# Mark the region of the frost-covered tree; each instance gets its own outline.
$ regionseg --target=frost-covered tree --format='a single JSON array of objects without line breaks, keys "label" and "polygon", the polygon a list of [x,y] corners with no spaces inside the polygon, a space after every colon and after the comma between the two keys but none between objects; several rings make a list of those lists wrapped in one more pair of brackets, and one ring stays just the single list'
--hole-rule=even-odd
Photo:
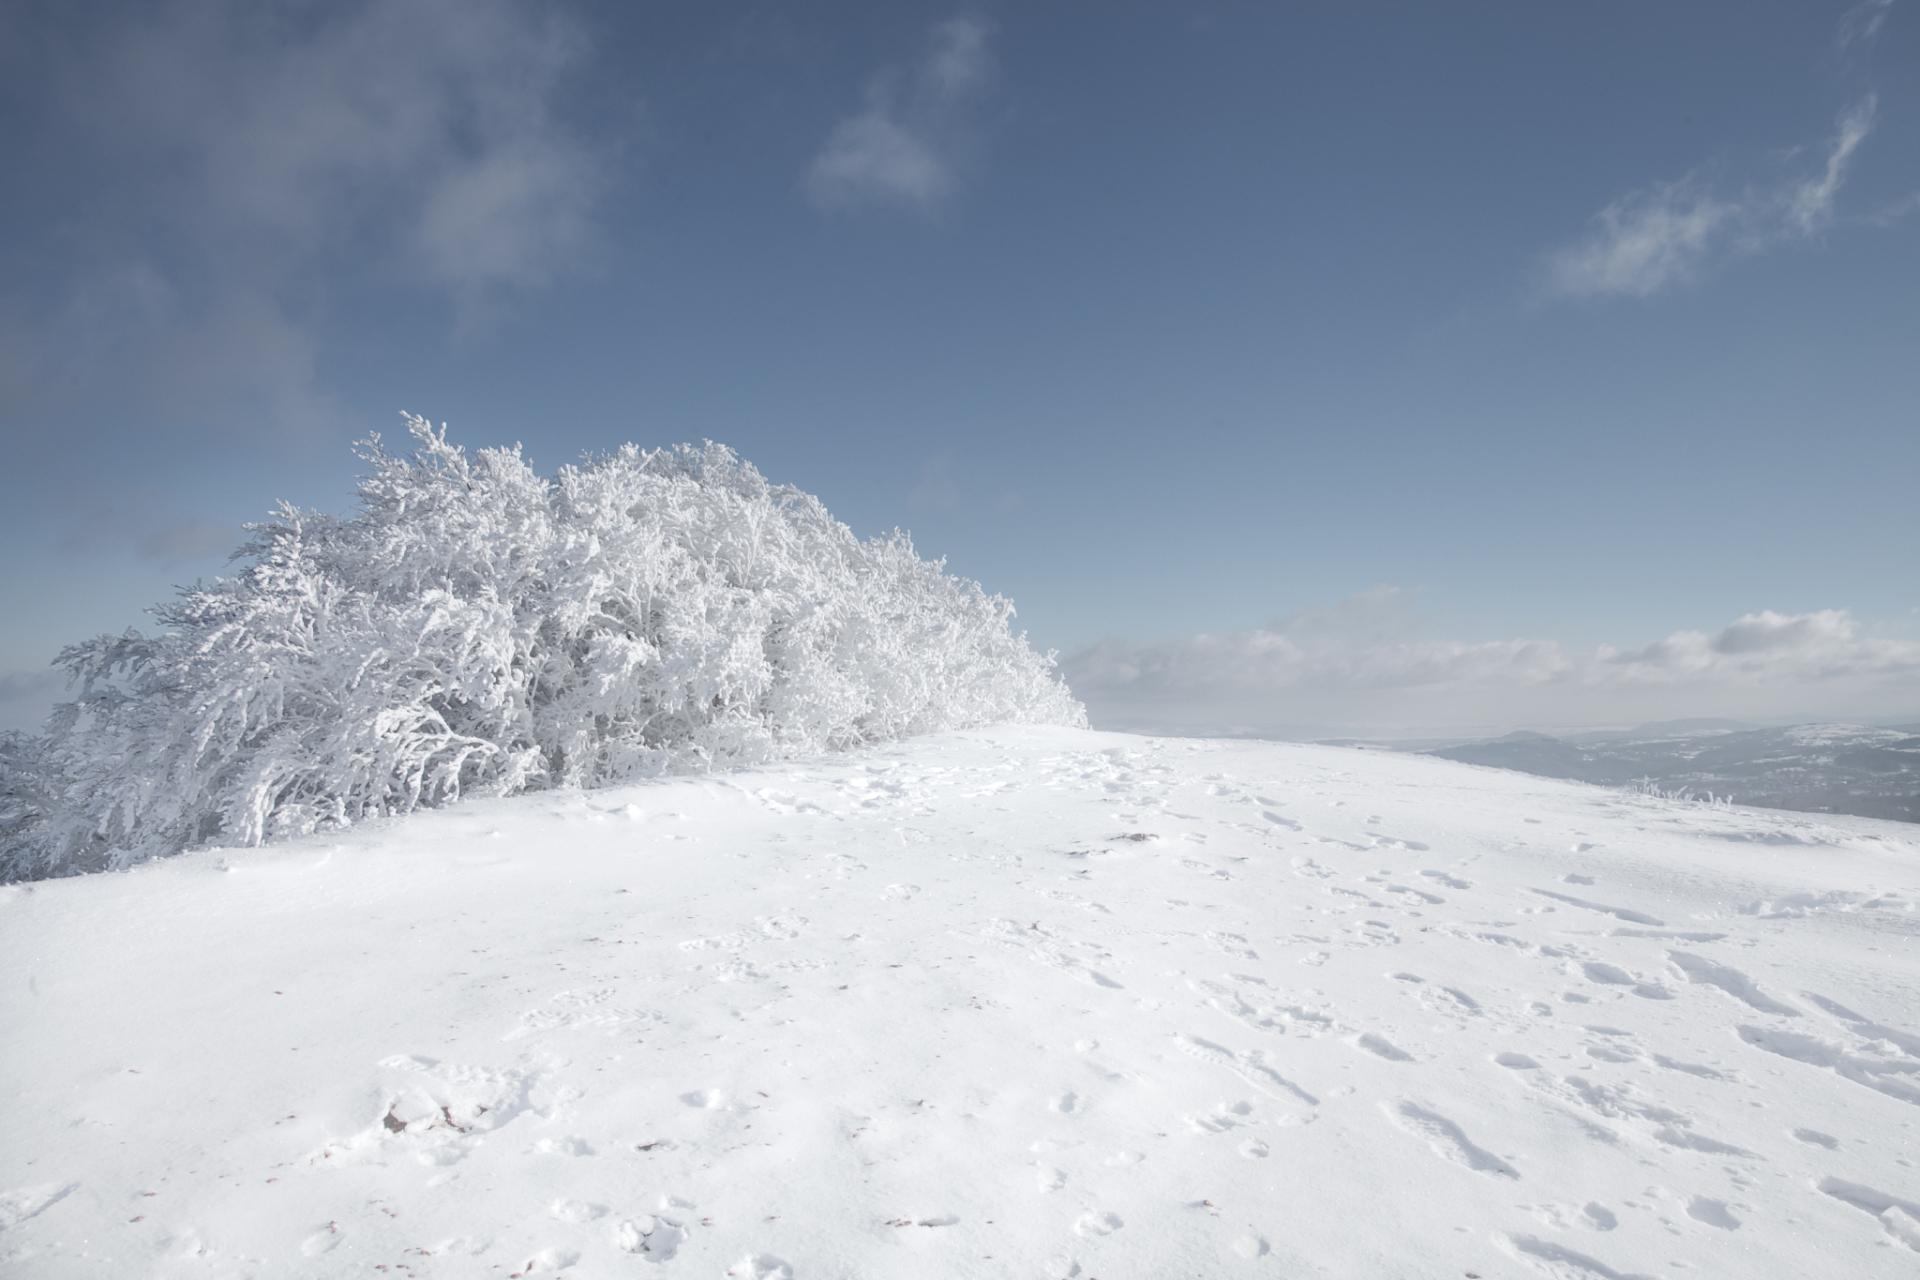
[{"label": "frost-covered tree", "polygon": [[483,794],[605,785],[639,777],[741,765],[950,728],[1009,722],[1084,725],[1085,714],[1043,656],[1010,630],[1011,604],[917,556],[904,533],[861,542],[812,496],[767,481],[724,446],[623,449],[542,479],[511,449],[466,453],[415,416],[410,458],[368,442],[356,514],[342,519],[282,506],[235,555],[242,568],[154,610],[166,631],[98,637],[61,652],[77,696],[57,707],[42,736],[0,740],[0,876],[11,879],[112,868],[210,841],[255,844]]}]

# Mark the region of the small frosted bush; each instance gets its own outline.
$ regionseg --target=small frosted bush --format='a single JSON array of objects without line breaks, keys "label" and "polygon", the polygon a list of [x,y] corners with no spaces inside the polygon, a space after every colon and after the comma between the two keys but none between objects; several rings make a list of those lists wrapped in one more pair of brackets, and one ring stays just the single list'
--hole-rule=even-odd
[{"label": "small frosted bush", "polygon": [[118,867],[210,840],[251,845],[484,794],[601,786],[646,776],[744,765],[946,729],[997,723],[1085,724],[1085,714],[1043,656],[1010,630],[1011,604],[917,556],[904,533],[860,542],[811,495],[771,484],[724,446],[618,451],[542,479],[512,449],[466,453],[416,416],[412,457],[395,457],[370,440],[356,514],[342,519],[282,506],[236,554],[241,572],[187,590],[155,612],[167,631],[95,638],[60,653],[78,695],[55,709],[43,736],[0,740],[0,875],[12,879]]}]

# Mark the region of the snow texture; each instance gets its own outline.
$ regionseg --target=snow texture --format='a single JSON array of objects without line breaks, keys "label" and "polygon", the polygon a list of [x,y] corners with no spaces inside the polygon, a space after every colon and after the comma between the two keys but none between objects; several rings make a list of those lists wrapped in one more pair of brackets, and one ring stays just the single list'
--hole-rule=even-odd
[{"label": "snow texture", "polygon": [[236,554],[251,561],[239,575],[189,589],[156,612],[170,632],[99,637],[61,653],[79,695],[56,709],[44,740],[13,736],[0,749],[0,879],[119,867],[209,841],[255,845],[480,795],[560,787],[597,787],[645,776],[745,765],[945,729],[1001,723],[1086,724],[1084,712],[1042,656],[1009,630],[1012,604],[917,557],[904,533],[861,542],[811,495],[769,483],[722,445],[619,451],[543,479],[512,449],[466,454],[420,418],[408,419],[417,451],[403,459],[370,442],[357,515],[342,519],[285,507]]},{"label": "snow texture", "polygon": [[1919,844],[1908,824],[1695,805],[1411,755],[1290,744],[1161,740],[1029,726],[966,730],[723,773],[488,799],[259,849],[206,848],[128,871],[0,887],[7,1053],[0,1110],[0,1272],[21,1277],[647,1276],[674,1277],[1558,1277],[1910,1277],[1920,1271]]}]

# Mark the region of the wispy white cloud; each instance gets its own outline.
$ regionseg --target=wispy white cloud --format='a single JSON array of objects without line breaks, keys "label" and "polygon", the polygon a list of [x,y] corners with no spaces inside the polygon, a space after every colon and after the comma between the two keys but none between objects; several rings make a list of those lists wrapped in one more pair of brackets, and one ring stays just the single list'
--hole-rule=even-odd
[{"label": "wispy white cloud", "polygon": [[[1818,163],[1809,171],[1747,186],[1735,194],[1717,193],[1699,172],[1617,198],[1596,214],[1587,236],[1546,256],[1544,273],[1547,292],[1564,297],[1647,296],[1691,281],[1715,262],[1821,236],[1834,225],[1836,202],[1853,158],[1874,128],[1878,98],[1869,92],[1839,119]],[[1835,36],[1842,51],[1867,44],[1879,33],[1893,0],[1867,0],[1844,14]],[[1899,205],[1859,221],[1883,226],[1909,210]]]},{"label": "wispy white cloud", "polygon": [[1699,715],[1844,717],[1920,713],[1920,640],[1868,636],[1844,609],[1788,615],[1765,611],[1744,616],[1717,632],[1681,631],[1639,648],[1575,648],[1539,638],[1478,642],[1419,639],[1404,611],[1405,593],[1381,587],[1327,610],[1292,617],[1253,631],[1143,643],[1109,639],[1066,656],[1062,666],[1077,696],[1087,702],[1096,722],[1254,728],[1301,725],[1379,728],[1602,724]]},{"label": "wispy white cloud", "polygon": [[1715,194],[1699,174],[1653,186],[1614,201],[1596,215],[1594,227],[1585,238],[1548,256],[1547,285],[1552,294],[1575,298],[1611,295],[1644,297],[1690,281],[1718,258],[1759,252],[1792,241],[1810,239],[1826,231],[1835,221],[1835,202],[1854,154],[1873,129],[1877,101],[1871,94],[1841,118],[1816,170],[1768,187],[1750,188],[1730,197]]},{"label": "wispy white cloud", "polygon": [[1891,8],[1893,0],[1866,0],[1846,12],[1840,21],[1836,38],[1837,46],[1844,50],[1854,45],[1869,41],[1877,35]]},{"label": "wispy white cloud", "polygon": [[991,28],[981,19],[962,15],[933,26],[924,60],[909,71],[885,70],[868,83],[865,110],[838,122],[809,166],[805,184],[815,207],[829,211],[874,203],[904,204],[925,209],[942,202],[956,190],[971,121],[992,79]]},{"label": "wispy white cloud", "polygon": [[1586,240],[1554,255],[1550,261],[1550,285],[1555,293],[1576,297],[1604,294],[1645,296],[1692,277],[1727,227],[1741,220],[1744,210],[1738,205],[1712,197],[1693,179],[1684,179],[1618,199],[1596,215],[1596,228]]},{"label": "wispy white cloud", "polygon": [[521,289],[536,288],[581,267],[594,240],[594,209],[607,184],[607,158],[561,121],[555,104],[586,43],[558,10],[503,0],[357,0],[321,6],[263,6],[243,0],[169,0],[55,39],[45,87],[72,152],[64,175],[91,175],[60,242],[72,256],[58,274],[65,287],[0,300],[6,319],[41,339],[4,369],[9,403],[60,401],[83,365],[97,394],[100,369],[117,369],[122,395],[143,405],[181,406],[186,416],[244,415],[293,428],[332,417],[312,378],[326,301],[343,279],[409,287],[448,300],[458,325],[470,325]]},{"label": "wispy white cloud", "polygon": [[1783,201],[1785,221],[1790,231],[1806,237],[1817,234],[1833,222],[1835,198],[1844,179],[1847,167],[1854,153],[1872,130],[1877,108],[1877,98],[1871,94],[1838,121],[1836,134],[1828,149],[1823,169],[1817,174],[1787,187]]},{"label": "wispy white cloud", "polygon": [[588,209],[602,185],[598,156],[557,121],[553,103],[567,73],[584,51],[584,37],[555,11],[501,0],[371,0],[321,7],[305,22],[273,21],[246,0],[173,0],[146,22],[115,32],[89,65],[74,68],[89,81],[79,110],[122,141],[174,158],[184,182],[157,190],[175,218],[206,227],[236,248],[300,260],[342,251],[408,258],[426,279],[463,291],[548,280],[586,236]]},{"label": "wispy white cloud", "polygon": [[1916,192],[1902,199],[1895,201],[1879,210],[1861,217],[1862,222],[1875,227],[1885,227],[1915,213],[1920,213],[1920,192]]}]

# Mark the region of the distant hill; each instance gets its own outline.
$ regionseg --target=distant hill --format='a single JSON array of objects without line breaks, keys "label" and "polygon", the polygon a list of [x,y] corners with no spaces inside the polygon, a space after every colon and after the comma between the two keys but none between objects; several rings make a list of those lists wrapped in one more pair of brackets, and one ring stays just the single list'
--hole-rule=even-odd
[{"label": "distant hill", "polygon": [[1661,790],[1730,796],[1736,803],[1812,812],[1842,813],[1920,823],[1920,737],[1913,726],[1880,727],[1822,724],[1760,729],[1737,721],[1696,719],[1649,723],[1629,731],[1583,734],[1565,739],[1524,731],[1489,740],[1430,749],[1423,754],[1550,777],[1617,785],[1640,780]]},{"label": "distant hill", "polygon": [[1628,766],[1612,767],[1594,750],[1538,733],[1521,731],[1493,740],[1431,750],[1424,753],[1461,762],[1516,770],[1542,776],[1589,781],[1625,783],[1638,775]]}]

